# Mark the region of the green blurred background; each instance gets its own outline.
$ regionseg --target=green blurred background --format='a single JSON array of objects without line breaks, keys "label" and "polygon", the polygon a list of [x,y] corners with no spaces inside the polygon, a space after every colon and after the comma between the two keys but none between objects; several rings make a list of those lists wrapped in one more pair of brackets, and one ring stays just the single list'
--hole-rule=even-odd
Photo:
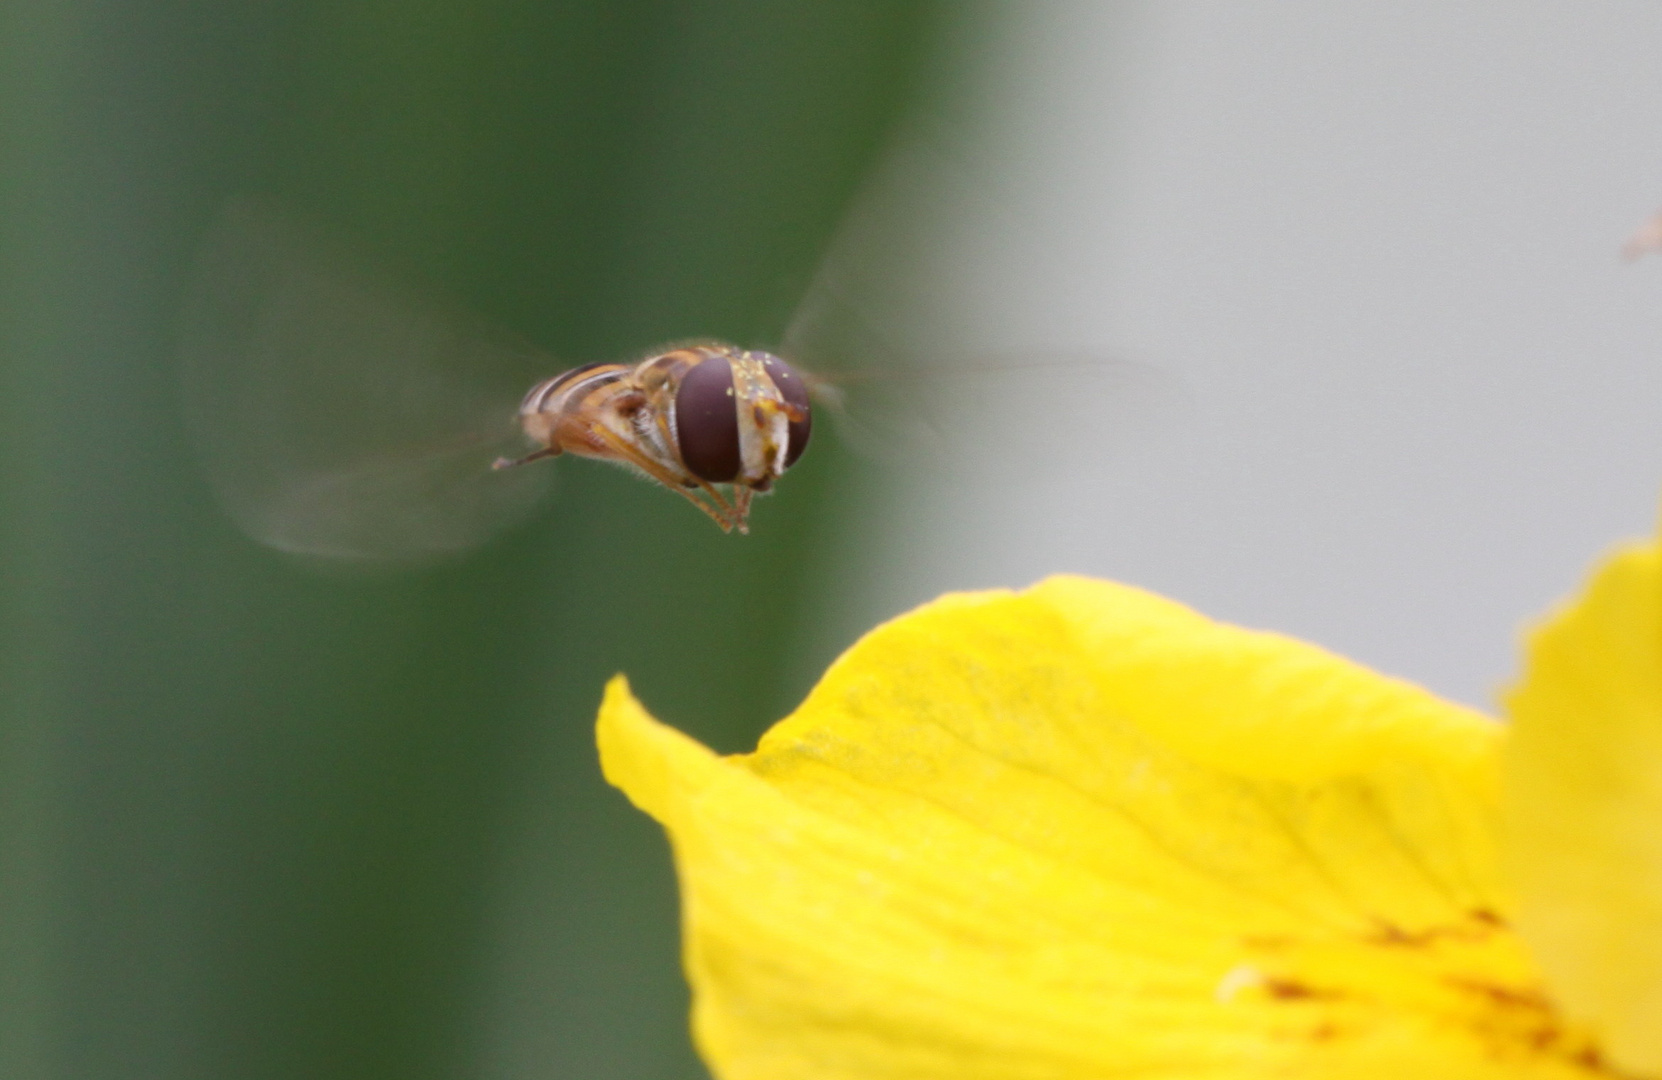
[{"label": "green blurred background", "polygon": [[0,415],[4,613],[0,904],[0,1075],[7,1078],[674,1077],[703,1075],[687,1040],[671,869],[659,831],[599,780],[590,725],[604,679],[621,669],[657,712],[722,750],[742,749],[804,690],[786,652],[813,597],[828,588],[826,500],[845,474],[828,439],[757,510],[751,537],[725,537],[679,500],[605,467],[560,463],[560,495],[536,520],[462,562],[420,573],[354,578],[312,574],[240,536],[214,504],[179,418],[174,368],[175,319],[194,243],[227,195],[259,191],[336,222],[503,325],[572,361],[616,358],[676,336],[776,340],[854,191],[920,84],[943,19],[924,2],[421,0],[350,2],[18,1],[0,12]]}]

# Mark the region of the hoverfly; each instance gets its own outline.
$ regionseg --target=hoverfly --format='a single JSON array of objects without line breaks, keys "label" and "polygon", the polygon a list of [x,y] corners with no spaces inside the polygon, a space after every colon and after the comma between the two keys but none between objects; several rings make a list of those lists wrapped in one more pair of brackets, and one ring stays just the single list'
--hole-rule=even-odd
[{"label": "hoverfly", "polygon": [[[808,384],[787,362],[768,352],[745,350],[719,342],[695,342],[661,351],[635,364],[595,363],[571,369],[535,385],[520,404],[519,421],[525,433],[540,448],[518,459],[498,458],[492,466],[498,470],[568,453],[621,463],[685,497],[724,529],[746,532],[751,497],[768,491],[805,450],[811,433],[811,405]],[[724,498],[717,485],[728,485],[733,499]]]},{"label": "hoverfly", "polygon": [[[264,201],[238,200],[227,205],[207,234],[187,296],[181,335],[181,376],[186,416],[208,479],[231,517],[256,541],[291,554],[357,562],[421,563],[469,550],[537,507],[554,471],[525,465],[568,454],[616,463],[685,497],[725,531],[746,532],[753,497],[771,490],[807,448],[818,403],[857,444],[904,444],[922,458],[941,438],[924,413],[951,398],[959,380],[931,386],[930,402],[866,389],[896,383],[893,360],[832,378],[794,363],[799,354],[867,356],[883,348],[851,325],[867,322],[822,276],[803,303],[782,351],[764,351],[704,340],[662,347],[633,362],[592,363],[553,374],[525,390],[528,369],[558,370],[550,357],[438,298],[401,284],[332,234]],[[1075,401],[1081,398],[1081,377],[1112,368],[1094,360],[1065,365]],[[1018,372],[1031,383],[1036,365],[996,365],[986,370]],[[1001,445],[1028,428],[1003,425]],[[849,390],[865,402],[842,407]],[[1008,414],[1010,398],[999,396],[999,413]]]},{"label": "hoverfly", "polygon": [[419,293],[320,227],[268,202],[241,198],[226,205],[206,235],[188,291],[181,336],[181,369],[186,417],[215,492],[245,533],[280,551],[332,559],[419,562],[468,549],[534,508],[552,479],[546,470],[522,467],[566,454],[614,462],[683,496],[725,531],[747,532],[751,504],[801,458],[812,432],[812,397],[836,392],[775,354],[712,341],[692,341],[658,348],[638,361],[589,363],[512,391],[527,367],[557,368],[550,358],[436,297]]}]

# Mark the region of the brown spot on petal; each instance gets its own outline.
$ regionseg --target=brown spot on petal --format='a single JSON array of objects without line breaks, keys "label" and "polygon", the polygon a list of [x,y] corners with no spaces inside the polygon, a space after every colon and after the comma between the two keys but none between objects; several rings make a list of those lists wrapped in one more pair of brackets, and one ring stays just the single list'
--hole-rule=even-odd
[{"label": "brown spot on petal", "polygon": [[1496,1007],[1530,1010],[1545,1014],[1551,1012],[1551,1005],[1542,993],[1532,988],[1518,988],[1478,980],[1450,977],[1444,980],[1446,984],[1461,990],[1481,995]]},{"label": "brown spot on petal", "polygon": [[1281,978],[1266,978],[1262,984],[1265,991],[1272,997],[1278,1000],[1336,1000],[1344,996],[1336,990],[1315,987],[1293,979]]},{"label": "brown spot on petal", "polygon": [[1468,913],[1468,921],[1432,926],[1414,930],[1408,930],[1383,920],[1376,920],[1373,934],[1364,939],[1371,943],[1391,947],[1416,948],[1428,948],[1440,941],[1476,942],[1484,940],[1505,926],[1504,922],[1492,912],[1485,909],[1477,909]]}]

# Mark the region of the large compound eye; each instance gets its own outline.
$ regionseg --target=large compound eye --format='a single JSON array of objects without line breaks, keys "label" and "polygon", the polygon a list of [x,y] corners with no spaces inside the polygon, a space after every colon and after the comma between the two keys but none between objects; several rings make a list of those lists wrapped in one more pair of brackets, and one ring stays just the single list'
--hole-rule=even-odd
[{"label": "large compound eye", "polygon": [[693,475],[709,483],[727,483],[737,477],[741,466],[739,429],[732,368],[727,358],[704,359],[683,376],[675,398],[676,434],[682,461]]},{"label": "large compound eye", "polygon": [[784,465],[787,469],[800,458],[809,441],[812,425],[810,395],[806,383],[798,373],[780,358],[770,356],[764,361],[766,369],[786,402],[802,411],[802,420],[790,420],[788,444]]}]

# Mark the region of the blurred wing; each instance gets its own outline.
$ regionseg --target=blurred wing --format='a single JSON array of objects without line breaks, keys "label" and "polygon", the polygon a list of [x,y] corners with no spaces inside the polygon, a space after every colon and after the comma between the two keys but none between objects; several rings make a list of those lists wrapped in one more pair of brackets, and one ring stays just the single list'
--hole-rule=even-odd
[{"label": "blurred wing", "polygon": [[813,393],[817,412],[828,416],[841,442],[865,459],[942,470],[971,468],[989,452],[1033,460],[1052,455],[1112,448],[1117,439],[1139,439],[1154,424],[1193,403],[1183,380],[1156,366],[1074,347],[1037,345],[1015,350],[960,343],[946,348],[922,344],[903,325],[904,315],[881,318],[887,300],[868,300],[861,280],[844,277],[834,254],[813,285],[793,321],[780,352],[799,366]]},{"label": "blurred wing", "polygon": [[284,552],[340,560],[422,563],[465,551],[528,514],[551,479],[551,469],[490,470],[494,457],[524,449],[514,417],[532,354],[494,337],[483,325],[446,309],[444,305],[388,283],[350,249],[268,203],[238,199],[220,213],[199,252],[180,330],[184,411],[205,471],[229,515],[255,540]]},{"label": "blurred wing", "polygon": [[779,353],[790,361],[807,381],[818,416],[828,416],[840,442],[861,456],[876,461],[941,457],[946,451],[941,407],[945,400],[929,398],[929,382],[939,382],[945,368],[930,369],[904,353],[866,321],[859,305],[840,295],[823,269],[787,332]]},{"label": "blurred wing", "polygon": [[971,465],[989,452],[1034,460],[1083,451],[1099,452],[1115,438],[1136,438],[1169,409],[1186,404],[1187,396],[1178,380],[1154,367],[1118,358],[1056,351],[1048,354],[986,355],[929,362],[915,358],[887,369],[822,371],[809,367],[806,372],[818,414],[827,415],[841,442],[863,458],[884,463],[902,461],[917,467],[948,471]]},{"label": "blurred wing", "polygon": [[966,312],[953,290],[957,267],[974,263],[973,253],[959,254],[957,235],[968,221],[980,228],[1020,229],[1001,214],[997,199],[975,188],[952,163],[920,144],[894,155],[857,200],[793,318],[779,352],[799,365],[841,440],[863,456],[947,469],[973,467],[989,452],[1030,460],[1052,454],[1102,451],[1105,432],[1134,439],[1158,416],[1189,403],[1182,380],[1156,367],[1088,348],[1023,342],[1016,348],[991,343],[966,325],[983,312]]}]

